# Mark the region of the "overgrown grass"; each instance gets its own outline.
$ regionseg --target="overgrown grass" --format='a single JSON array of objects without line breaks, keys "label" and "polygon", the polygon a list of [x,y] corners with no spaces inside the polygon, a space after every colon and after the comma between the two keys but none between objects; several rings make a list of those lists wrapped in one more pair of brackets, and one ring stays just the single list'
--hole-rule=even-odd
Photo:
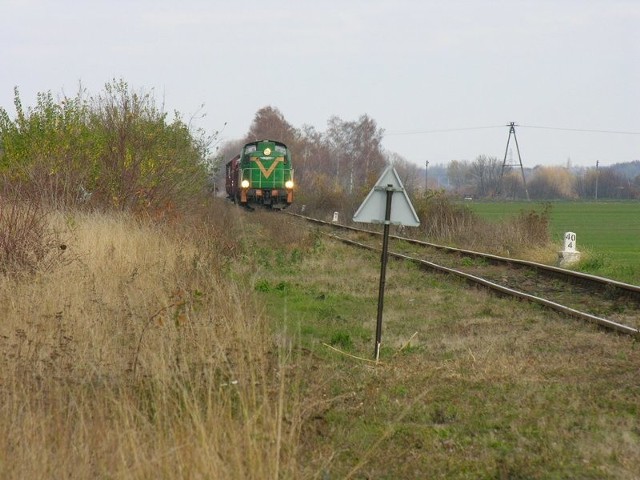
[{"label": "overgrown grass", "polygon": [[516,478],[636,478],[640,455],[640,383],[637,375],[640,353],[636,342],[519,302],[499,298],[401,262],[391,260],[387,272],[381,363],[372,362],[380,256],[333,243],[285,216],[259,211],[251,213],[215,201],[188,215],[157,221],[127,214],[49,212],[48,226],[66,240],[63,258],[45,268],[0,276],[0,429],[0,478]]},{"label": "overgrown grass", "polygon": [[[583,253],[583,262],[573,267],[585,272],[616,279],[634,284],[640,284],[640,202],[603,202],[554,202],[550,204],[549,215],[549,233],[556,250],[561,250],[563,234],[569,231],[577,234],[577,249]],[[473,202],[467,206],[482,218],[495,224],[525,209],[532,208],[529,202]]]},{"label": "overgrown grass", "polygon": [[126,215],[67,213],[51,213],[52,226],[67,235],[66,263],[26,276],[0,276],[0,302],[3,320],[0,327],[0,427],[5,433],[0,440],[0,478],[295,478],[300,406],[290,343],[274,343],[260,307],[246,290],[227,279],[234,257],[241,258],[242,250],[228,248],[234,231],[243,229],[241,222],[218,206],[218,215],[209,214],[176,224],[161,226]]},{"label": "overgrown grass", "polygon": [[608,333],[527,304],[499,298],[401,262],[390,261],[387,274],[381,363],[372,363],[376,317],[379,259],[376,254],[351,250],[326,239],[313,255],[304,256],[295,269],[275,267],[260,278],[258,292],[277,324],[287,323],[289,331],[298,332],[305,352],[314,360],[302,376],[305,402],[302,426],[301,477],[363,478],[636,478],[640,458],[639,385],[637,374],[640,350],[634,340]]},{"label": "overgrown grass", "polygon": [[506,256],[529,258],[533,257],[544,262],[553,262],[557,253],[552,247],[549,225],[550,206],[546,205],[524,208],[509,216],[505,215],[494,221],[488,221],[467,205],[454,201],[444,193],[437,193],[427,198],[416,199],[416,209],[421,221],[419,229],[407,229],[407,234],[424,238],[431,242]]},{"label": "overgrown grass", "polygon": [[50,227],[48,216],[50,212],[35,199],[22,199],[7,195],[0,195],[0,273],[9,274],[32,273],[39,269],[46,269],[59,257],[64,253],[66,246],[61,240],[57,232]]}]

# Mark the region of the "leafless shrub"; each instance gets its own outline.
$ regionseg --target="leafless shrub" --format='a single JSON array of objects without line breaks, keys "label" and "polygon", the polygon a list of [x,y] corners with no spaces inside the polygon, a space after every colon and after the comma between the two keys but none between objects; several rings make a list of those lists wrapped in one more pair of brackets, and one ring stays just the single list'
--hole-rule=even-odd
[{"label": "leafless shrub", "polygon": [[505,231],[511,234],[506,236],[506,240],[514,243],[514,248],[518,245],[538,247],[543,246],[549,242],[549,218],[551,206],[548,204],[543,207],[542,211],[530,210],[523,210],[515,217],[505,222]]},{"label": "leafless shrub", "polygon": [[448,197],[442,194],[437,194],[425,201],[423,200],[419,201],[417,210],[420,217],[424,219],[423,225],[427,238],[448,243],[456,243],[466,236],[466,232],[473,230],[479,222],[478,218],[468,207],[451,202]]},{"label": "leafless shrub", "polygon": [[0,270],[3,274],[26,272],[31,273],[41,266],[49,264],[54,256],[58,255],[65,250],[66,246],[59,241],[56,234],[50,228],[47,210],[43,208],[39,200],[33,197],[9,195],[5,193],[0,196]]},{"label": "leafless shrub", "polygon": [[438,243],[443,243],[497,254],[516,255],[534,249],[544,248],[550,243],[549,220],[551,206],[547,204],[540,210],[523,210],[517,216],[508,218],[499,222],[492,222],[482,219],[467,206],[452,202],[446,195],[438,194],[425,201],[418,201],[418,213],[423,223],[423,228],[429,240]]}]

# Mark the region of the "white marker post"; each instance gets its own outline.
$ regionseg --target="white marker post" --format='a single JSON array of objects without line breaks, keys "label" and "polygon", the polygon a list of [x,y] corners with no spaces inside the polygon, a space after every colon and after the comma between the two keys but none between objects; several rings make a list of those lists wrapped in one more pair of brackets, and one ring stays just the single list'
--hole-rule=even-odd
[{"label": "white marker post", "polygon": [[[388,252],[389,228],[390,224],[409,226],[419,226],[419,219],[411,203],[396,171],[392,167],[388,167],[383,173],[356,212],[353,218],[353,222],[374,223],[384,223],[383,244],[381,258],[381,269],[379,286],[378,307],[374,356],[375,360],[378,361],[380,352],[382,328],[382,318],[384,299],[384,293]],[[402,193],[396,196],[396,202],[392,202],[395,193]]]},{"label": "white marker post", "polygon": [[568,266],[579,261],[580,257],[580,252],[576,248],[576,234],[573,232],[567,232],[564,234],[563,245],[563,250],[560,252],[558,252],[558,265],[562,267]]},{"label": "white marker post", "polygon": [[566,252],[572,253],[576,252],[576,234],[573,232],[566,232],[564,235],[564,246],[563,251]]},{"label": "white marker post", "polygon": [[338,223],[339,214],[340,213],[336,211],[336,212],[333,213],[333,218],[332,222],[334,223]]}]

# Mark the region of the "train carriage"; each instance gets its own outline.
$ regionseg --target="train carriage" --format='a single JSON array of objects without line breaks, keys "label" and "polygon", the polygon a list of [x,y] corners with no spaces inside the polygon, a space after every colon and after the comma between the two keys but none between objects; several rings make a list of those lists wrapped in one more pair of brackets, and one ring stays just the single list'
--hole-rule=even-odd
[{"label": "train carriage", "polygon": [[226,190],[228,198],[248,208],[254,205],[262,205],[272,208],[280,209],[285,208],[293,203],[293,193],[294,185],[290,151],[284,143],[271,140],[262,140],[245,144],[240,153],[230,160],[226,165]]}]

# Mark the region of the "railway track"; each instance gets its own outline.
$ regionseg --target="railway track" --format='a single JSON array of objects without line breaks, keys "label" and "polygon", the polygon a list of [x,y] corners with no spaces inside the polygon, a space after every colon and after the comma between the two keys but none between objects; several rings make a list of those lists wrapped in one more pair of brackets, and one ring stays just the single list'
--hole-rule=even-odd
[{"label": "railway track", "polygon": [[[596,324],[604,328],[640,338],[640,286],[625,283],[543,264],[439,245],[413,239],[390,235],[389,257],[416,263],[422,268],[461,278],[468,282],[501,294],[539,304],[568,316]],[[361,248],[379,251],[382,233],[324,221],[296,214],[288,214],[320,226],[323,233],[339,241]]]}]

